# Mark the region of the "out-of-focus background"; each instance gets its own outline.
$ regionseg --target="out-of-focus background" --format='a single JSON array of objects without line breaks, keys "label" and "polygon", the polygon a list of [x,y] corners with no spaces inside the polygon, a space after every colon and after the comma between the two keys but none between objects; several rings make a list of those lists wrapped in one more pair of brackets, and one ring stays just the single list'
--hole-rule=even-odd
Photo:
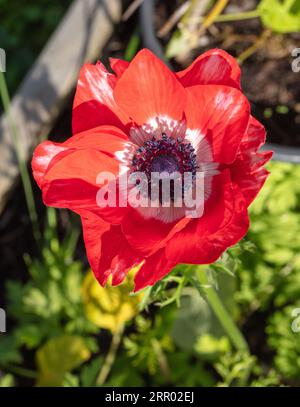
[{"label": "out-of-focus background", "polygon": [[[0,386],[88,386],[101,385],[124,386],[170,385],[177,386],[300,386],[300,55],[300,0],[294,0],[167,0],[163,1],[141,0],[0,0],[0,93],[1,97],[0,146]],[[249,353],[245,354],[235,350],[205,301],[182,279],[183,269],[179,265],[167,279],[140,295],[129,295],[132,285],[132,272],[122,287],[102,289],[92,276],[87,261],[78,217],[68,211],[43,207],[40,192],[32,179],[28,165],[34,146],[46,137],[61,142],[71,135],[71,109],[78,72],[83,62],[101,59],[109,68],[108,57],[116,57],[130,60],[141,47],[148,47],[175,70],[185,69],[200,53],[215,47],[224,49],[237,58],[241,66],[243,90],[251,102],[253,115],[266,125],[269,141],[276,157],[269,165],[271,174],[260,195],[251,207],[251,227],[246,239],[227,252],[210,270],[224,303],[240,328],[249,346]]]}]

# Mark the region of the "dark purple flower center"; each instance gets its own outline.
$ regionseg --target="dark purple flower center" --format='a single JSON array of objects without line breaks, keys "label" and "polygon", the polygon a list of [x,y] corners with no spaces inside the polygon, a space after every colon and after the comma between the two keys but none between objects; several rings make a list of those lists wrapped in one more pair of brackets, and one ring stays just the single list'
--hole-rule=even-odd
[{"label": "dark purple flower center", "polygon": [[170,174],[179,171],[180,167],[178,161],[174,156],[165,154],[163,154],[154,157],[151,164],[151,171],[154,172],[161,173],[166,172]]},{"label": "dark purple flower center", "polygon": [[195,151],[190,142],[186,142],[180,138],[175,139],[164,134],[162,134],[162,138],[160,139],[153,138],[147,141],[137,150],[132,162],[132,167],[133,171],[138,171],[145,172],[150,180],[151,172],[167,172],[170,174],[176,170],[182,174],[186,172],[190,172],[195,176],[197,169],[197,164]]},{"label": "dark purple flower center", "polygon": [[[151,174],[154,173],[169,173],[167,174],[179,173],[183,176],[184,173],[191,173],[194,180],[196,176],[197,164],[195,151],[191,143],[187,142],[180,138],[175,139],[164,134],[163,133],[161,139],[152,138],[152,139],[145,142],[144,145],[138,148],[132,162],[132,172],[142,172],[147,175],[149,187],[151,190]],[[183,190],[188,186],[183,186]]]}]

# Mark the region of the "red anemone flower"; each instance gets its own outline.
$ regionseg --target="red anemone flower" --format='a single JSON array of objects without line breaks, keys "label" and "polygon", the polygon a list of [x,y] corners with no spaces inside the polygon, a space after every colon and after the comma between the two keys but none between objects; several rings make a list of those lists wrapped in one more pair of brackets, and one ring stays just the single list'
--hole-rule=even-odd
[{"label": "red anemone flower", "polygon": [[[111,274],[113,286],[120,284],[130,269],[138,264],[142,264],[135,276],[135,291],[155,283],[166,275],[177,263],[207,264],[215,261],[227,248],[240,240],[247,232],[249,225],[247,209],[261,188],[268,174],[263,165],[271,158],[272,152],[257,152],[265,141],[265,129],[250,113],[250,105],[240,88],[240,69],[234,58],[222,50],[211,50],[198,57],[190,67],[174,74],[154,55],[146,48],[137,54],[131,63],[111,58],[111,67],[115,74],[109,73],[101,63],[84,65],[80,73],[73,108],[73,135],[63,143],[43,142],[35,150],[32,162],[33,175],[42,192],[45,205],[70,209],[81,216],[87,254],[92,270],[102,286]],[[112,173],[118,178],[122,174],[142,170],[147,174],[154,170],[159,172],[175,170],[181,172],[188,169],[193,173],[199,170],[204,174],[204,210],[202,216],[194,218],[186,215],[186,208],[164,207],[161,201],[157,208],[117,204],[115,208],[98,206],[96,197],[100,187],[98,174],[102,172]]]}]

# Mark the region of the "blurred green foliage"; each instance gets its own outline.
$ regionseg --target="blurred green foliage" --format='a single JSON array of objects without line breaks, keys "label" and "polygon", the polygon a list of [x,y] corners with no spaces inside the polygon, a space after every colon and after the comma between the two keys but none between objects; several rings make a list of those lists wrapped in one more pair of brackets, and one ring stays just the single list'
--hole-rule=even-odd
[{"label": "blurred green foliage", "polygon": [[291,314],[293,310],[300,307],[300,185],[300,166],[284,163],[271,163],[269,167],[271,174],[259,196],[251,206],[251,226],[247,237],[255,246],[255,252],[243,252],[239,269],[237,273],[239,289],[235,292],[235,297],[240,306],[245,318],[262,311],[266,316],[266,326],[262,327],[267,335],[267,341],[274,354],[274,363],[278,374],[282,377],[284,382],[289,379],[299,381],[300,373],[300,333],[292,331],[292,325],[296,318]]},{"label": "blurred green foliage", "polygon": [[7,75],[6,75],[8,86],[12,94],[15,91],[21,80],[29,69],[47,41],[49,37],[54,30],[70,4],[72,0],[0,0],[1,19],[0,26],[0,47],[6,51]]},{"label": "blurred green foliage", "polygon": [[[281,374],[283,378],[295,380],[296,384],[298,382],[300,373],[300,339],[299,341],[300,331],[294,332],[292,328],[293,321],[295,321],[295,317],[293,317],[293,311],[296,304],[292,306],[287,306],[277,311],[270,317],[267,329],[269,343],[276,353],[274,360],[277,369]],[[300,311],[300,301],[298,301],[298,308]]]},{"label": "blurred green foliage", "polygon": [[299,181],[300,173],[300,167],[295,165],[282,163],[273,163],[269,166],[271,174],[258,198],[251,206],[251,226],[247,237],[255,246],[255,251],[244,253],[241,257],[242,262],[238,272],[240,288],[236,294],[236,298],[243,307],[247,309],[248,313],[257,309],[264,310],[271,306],[279,307],[285,305],[294,303],[300,299],[300,185]]}]

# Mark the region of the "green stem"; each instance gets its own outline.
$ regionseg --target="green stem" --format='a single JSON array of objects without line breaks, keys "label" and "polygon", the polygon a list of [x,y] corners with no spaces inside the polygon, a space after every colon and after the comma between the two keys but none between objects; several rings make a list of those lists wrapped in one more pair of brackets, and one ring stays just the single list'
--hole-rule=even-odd
[{"label": "green stem", "polygon": [[225,22],[238,21],[256,18],[259,18],[261,14],[259,10],[258,9],[254,9],[256,10],[247,11],[239,13],[226,14],[218,15],[220,16],[216,17],[215,22]]},{"label": "green stem", "polygon": [[[214,23],[229,22],[239,21],[251,19],[258,18],[262,15],[261,14],[260,10],[257,9],[253,10],[244,12],[236,13],[220,14],[215,16],[213,20]],[[203,17],[200,17],[200,22],[206,21],[205,20],[206,16],[201,16]],[[198,16],[195,20],[193,19],[189,22],[197,22],[199,21],[199,17]]]},{"label": "green stem", "polygon": [[122,325],[113,335],[109,350],[103,365],[97,378],[96,383],[98,386],[102,386],[105,383],[108,376],[110,372],[116,357],[117,353],[119,347],[121,342],[124,329],[124,325]]},{"label": "green stem", "polygon": [[[192,282],[202,297],[204,296],[212,309],[219,322],[228,336],[232,343],[239,352],[245,356],[249,356],[250,353],[248,345],[245,339],[229,313],[224,306],[217,293],[210,281],[208,271],[201,269],[197,274],[198,279],[192,279]],[[237,382],[238,386],[242,387],[246,386],[251,372],[252,367],[252,363],[250,363],[241,374]]]},{"label": "green stem", "polygon": [[23,158],[21,152],[17,130],[11,116],[9,109],[10,103],[10,99],[8,90],[4,74],[0,69],[0,94],[5,113],[10,127],[17,158],[19,168],[22,182],[25,194],[25,197],[28,210],[33,229],[34,237],[39,247],[41,239],[41,235],[38,222],[38,218],[35,205],[30,177],[28,172],[26,163]]},{"label": "green stem", "polygon": [[238,350],[242,352],[249,352],[248,344],[241,333],[231,316],[225,308],[213,286],[211,284],[209,280],[208,275],[206,271],[201,270],[198,274],[199,280],[194,280],[194,284],[201,295],[204,295],[209,304],[220,323],[235,347]]},{"label": "green stem", "polygon": [[160,368],[161,371],[164,377],[167,382],[171,382],[171,375],[170,370],[167,359],[163,351],[159,342],[156,338],[153,338],[151,342],[152,342],[153,349],[157,357]]},{"label": "green stem", "polygon": [[129,41],[126,49],[124,53],[124,59],[127,61],[131,61],[136,53],[138,49],[140,42],[140,36],[137,30],[132,34],[132,35]]},{"label": "green stem", "polygon": [[32,379],[36,379],[37,377],[37,372],[18,366],[11,365],[7,366],[3,369],[18,376],[27,378]]}]

